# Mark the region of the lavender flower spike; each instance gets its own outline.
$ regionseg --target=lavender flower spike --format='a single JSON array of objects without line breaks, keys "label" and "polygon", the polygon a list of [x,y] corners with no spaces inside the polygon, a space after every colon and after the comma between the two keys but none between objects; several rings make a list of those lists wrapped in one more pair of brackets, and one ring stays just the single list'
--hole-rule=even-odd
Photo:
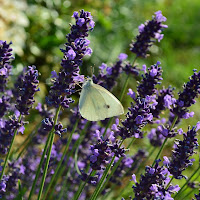
[{"label": "lavender flower spike", "polygon": [[10,64],[11,60],[12,59],[13,59],[11,51],[13,50],[10,47],[11,43],[7,44],[6,41],[4,41],[0,40],[0,92],[4,92],[8,79],[9,73],[10,75],[11,68],[12,68]]},{"label": "lavender flower spike", "polygon": [[120,136],[124,139],[131,137],[139,138],[143,138],[143,133],[141,130],[145,125],[151,121],[152,121],[153,117],[154,116],[150,113],[149,102],[150,104],[149,98],[141,98],[143,99],[138,98],[137,101],[137,102],[134,106],[132,102],[131,103],[131,108],[130,106],[128,113],[126,114],[126,118],[122,123],[123,126],[120,126],[118,131],[117,131]]},{"label": "lavender flower spike", "polygon": [[163,28],[168,28],[166,27],[168,26],[161,23],[166,21],[166,17],[163,16],[161,11],[157,11],[156,13],[155,11],[155,16],[153,16],[151,21],[147,21],[145,24],[141,24],[139,27],[139,34],[136,38],[136,41],[131,44],[130,47],[131,45],[130,51],[131,51],[137,55],[139,57],[147,57],[147,53],[149,49],[150,45],[151,47],[157,38],[158,42],[163,39],[163,34],[161,34]]},{"label": "lavender flower spike", "polygon": [[160,84],[160,82],[162,79],[162,68],[158,65],[162,64],[158,61],[157,63],[153,65],[149,68],[148,67],[148,72],[145,73],[145,77],[144,75],[143,78],[141,82],[138,86],[137,89],[139,96],[143,98],[147,96],[148,95],[152,95],[156,93],[155,85]]},{"label": "lavender flower spike", "polygon": [[196,136],[197,136],[197,131],[198,127],[193,127],[192,129],[188,129],[188,132],[183,134],[184,139],[183,140],[183,141],[178,140],[176,143],[176,146],[173,152],[172,156],[170,160],[170,163],[168,163],[169,167],[168,168],[169,172],[177,179],[180,179],[184,177],[186,177],[182,175],[182,173],[188,166],[192,165],[193,160],[188,158],[191,156],[195,153],[194,150],[195,149],[198,147],[198,144]]},{"label": "lavender flower spike", "polygon": [[195,99],[196,98],[197,98],[200,93],[200,70],[197,74],[196,70],[194,70],[194,74],[190,77],[190,81],[182,87],[184,87],[184,88],[183,92],[179,93],[179,97],[177,101],[176,100],[175,105],[173,109],[171,109],[171,112],[179,117],[180,120],[180,118],[184,118],[187,116],[188,108],[189,107],[196,102]]},{"label": "lavender flower spike", "polygon": [[170,186],[167,190],[166,188],[169,178],[169,174],[168,170],[164,167],[160,167],[158,164],[159,161],[157,161],[155,165],[155,167],[152,167],[146,166],[145,173],[144,175],[141,175],[140,181],[134,185],[132,187],[134,191],[135,197],[133,200],[144,199],[164,199],[173,200],[173,198],[171,196],[172,193],[179,191],[180,188],[177,186]]},{"label": "lavender flower spike", "polygon": [[74,92],[74,88],[75,82],[79,81],[82,82],[82,78],[79,74],[79,66],[81,66],[83,57],[87,55],[91,55],[92,51],[88,46],[90,42],[86,37],[88,37],[88,32],[94,29],[94,22],[90,13],[83,10],[81,10],[80,15],[76,11],[72,16],[76,19],[76,24],[71,26],[71,33],[66,36],[68,41],[65,45],[65,49],[61,49],[64,55],[61,64],[62,68],[58,75],[54,74],[53,85],[47,98],[46,99],[47,105],[50,106],[59,107],[60,105],[65,108],[69,108],[69,104],[73,102],[69,96]]},{"label": "lavender flower spike", "polygon": [[17,99],[16,107],[22,115],[27,115],[29,114],[29,110],[32,106],[35,101],[34,100],[34,96],[35,92],[39,91],[38,84],[39,84],[38,77],[39,76],[35,66],[29,66],[25,73],[20,80],[19,78],[18,81],[15,86],[16,86],[15,95]]}]

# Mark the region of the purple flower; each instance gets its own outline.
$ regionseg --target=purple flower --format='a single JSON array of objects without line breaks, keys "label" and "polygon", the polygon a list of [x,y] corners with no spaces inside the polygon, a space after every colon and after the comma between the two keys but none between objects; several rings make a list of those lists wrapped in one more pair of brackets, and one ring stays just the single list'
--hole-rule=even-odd
[{"label": "purple flower", "polygon": [[171,109],[171,112],[179,117],[179,119],[184,118],[182,117],[187,118],[191,116],[192,115],[185,114],[188,112],[188,108],[197,101],[195,101],[195,98],[197,98],[200,92],[200,70],[197,74],[196,70],[194,70],[194,74],[190,77],[190,81],[185,84],[184,83],[184,88],[183,92],[179,93],[179,98],[176,100],[175,105],[173,109]]},{"label": "purple flower", "polygon": [[157,66],[161,63],[159,62],[156,63],[158,64],[153,65],[148,69],[148,73],[145,73],[145,77],[144,75],[143,78],[141,82],[138,86],[137,89],[139,96],[143,98],[147,96],[147,95],[151,96],[152,95],[156,92],[155,85],[160,84],[160,82],[158,81],[162,80],[161,74],[162,76],[162,71],[161,67]]},{"label": "purple flower", "polygon": [[87,174],[82,171],[81,170],[81,175],[79,177],[81,180],[85,182],[87,179],[87,183],[88,183],[95,186],[97,184],[98,180],[98,175],[92,176],[94,177],[89,176],[89,174]]},{"label": "purple flower", "polygon": [[167,28],[167,26],[162,24],[162,22],[166,21],[166,18],[162,15],[161,11],[157,11],[156,13],[155,11],[155,15],[151,21],[147,21],[145,24],[141,24],[138,28],[139,28],[139,35],[137,35],[136,40],[135,42],[131,44],[131,46],[130,50],[134,53],[139,57],[147,57],[147,53],[149,49],[149,47],[153,45],[153,44],[156,40],[154,39],[157,39],[159,43],[161,39],[162,41],[163,35],[161,33],[163,29],[163,28]]},{"label": "purple flower", "polygon": [[177,179],[181,179],[181,178],[185,177],[182,173],[188,166],[192,165],[192,160],[189,159],[189,157],[193,155],[195,153],[194,151],[198,146],[198,144],[196,136],[197,135],[195,127],[194,127],[191,129],[189,128],[187,133],[183,133],[184,140],[183,138],[182,142],[181,140],[177,140],[176,142],[176,146],[173,151],[172,155],[170,159],[170,163],[168,169],[171,174]]},{"label": "purple flower", "polygon": [[9,109],[10,107],[10,97],[6,95],[2,95],[4,96],[0,97],[0,118],[2,118]]},{"label": "purple flower", "polygon": [[131,107],[127,109],[129,110],[127,114],[126,113],[126,118],[122,123],[123,126],[122,126],[118,128],[119,130],[117,133],[124,139],[131,137],[141,138],[143,137],[143,133],[141,130],[146,124],[152,120],[152,114],[150,113],[149,102],[150,104],[149,98],[143,99],[138,98],[137,100],[136,98],[136,103],[134,106],[132,102],[131,103]]},{"label": "purple flower", "polygon": [[77,25],[81,26],[85,23],[85,19],[83,18],[79,18],[77,22]]},{"label": "purple flower", "polygon": [[50,73],[52,74],[51,78],[57,78],[58,76],[56,71],[54,70]]},{"label": "purple flower", "polygon": [[5,195],[6,191],[7,183],[9,177],[4,175],[2,180],[0,180],[0,198],[1,198]]},{"label": "purple flower", "polygon": [[168,189],[164,189],[166,188],[166,181],[167,183],[169,173],[167,172],[165,167],[160,167],[158,164],[158,160],[153,168],[148,166],[146,166],[145,173],[144,175],[141,175],[140,181],[136,182],[134,186],[132,187],[134,191],[135,197],[133,200],[142,199],[173,199],[171,196],[173,193],[178,191],[177,186],[170,186]]},{"label": "purple flower", "polygon": [[91,14],[82,10],[78,16],[78,12],[74,12],[73,16],[76,21],[76,25],[71,25],[71,32],[67,36],[67,42],[65,45],[65,49],[61,49],[64,55],[61,63],[62,69],[58,74],[53,80],[53,85],[50,90],[48,97],[46,99],[47,105],[50,106],[59,107],[60,105],[65,108],[68,108],[70,104],[74,102],[70,97],[74,91],[76,81],[80,79],[79,70],[80,72],[79,66],[83,65],[82,64],[82,60],[85,55],[91,55],[92,51],[88,46],[90,41],[85,38],[88,37],[88,32],[93,29],[94,25]]},{"label": "purple flower", "polygon": [[29,66],[27,70],[26,68],[26,71],[23,76],[20,76],[23,78],[18,79],[18,81],[15,85],[16,88],[14,93],[16,98],[17,104],[16,102],[16,107],[22,115],[27,115],[29,114],[29,110],[32,106],[35,101],[34,100],[34,96],[35,92],[39,91],[38,86],[39,83],[38,78],[38,71],[37,71],[35,66]]},{"label": "purple flower", "polygon": [[200,200],[200,192],[199,190],[199,194],[195,194],[195,199],[192,200]]},{"label": "purple flower", "polygon": [[59,123],[55,125],[55,134],[59,135],[61,138],[62,134],[62,133],[66,133],[67,131],[66,127],[64,130],[63,128],[63,126],[60,121]]},{"label": "purple flower", "polygon": [[10,116],[10,118],[8,120],[4,121],[4,123],[2,127],[0,129],[0,154],[4,155],[7,154],[12,139],[14,134],[14,131],[24,125],[23,124],[20,120],[20,122],[18,122],[18,118],[14,115],[15,116]]},{"label": "purple flower", "polygon": [[174,105],[175,99],[173,95],[173,92],[174,88],[171,88],[170,86],[166,89],[164,88],[158,91],[157,97],[156,100],[157,104],[154,109],[152,107],[151,112],[155,118],[160,118],[160,116],[159,116],[161,112],[167,108],[171,108],[170,106]]},{"label": "purple flower", "polygon": [[12,48],[10,48],[11,42],[9,44],[5,41],[0,40],[0,92],[4,92],[8,81],[8,77],[10,74],[12,66],[10,64],[12,59],[15,59],[12,56]]},{"label": "purple flower", "polygon": [[76,54],[73,49],[72,49],[68,50],[68,52],[66,54],[66,55],[69,60],[73,60],[76,56]]},{"label": "purple flower", "polygon": [[132,99],[136,99],[136,95],[135,92],[131,91],[133,90],[129,88],[128,91],[130,91],[126,94],[129,95]]},{"label": "purple flower", "polygon": [[138,65],[133,66],[130,62],[125,62],[125,64],[123,68],[123,71],[127,74],[131,74],[135,76],[138,76],[140,71],[142,70],[136,66]]},{"label": "purple flower", "polygon": [[159,147],[161,146],[165,138],[162,133],[162,129],[161,126],[158,126],[157,129],[153,128],[152,128],[150,132],[149,132],[147,137],[148,137],[152,146]]},{"label": "purple flower", "polygon": [[101,170],[104,165],[107,164],[109,159],[110,159],[111,155],[111,150],[109,146],[109,141],[108,139],[104,140],[103,139],[99,139],[97,143],[97,144],[91,146],[92,155],[90,157],[90,165],[93,170]]},{"label": "purple flower", "polygon": [[[0,197],[3,196],[5,200],[6,199],[11,200],[15,198],[18,191],[18,180],[22,179],[21,178],[22,172],[23,174],[23,170],[22,168],[24,167],[21,162],[21,159],[18,159],[20,160],[10,162],[8,166],[9,167],[9,171],[8,175],[4,175],[3,178],[0,182]],[[13,198],[11,198],[12,196]]]},{"label": "purple flower", "polygon": [[124,53],[120,53],[119,57],[118,55],[119,60],[123,60],[127,59],[128,55]]},{"label": "purple flower", "polygon": [[136,183],[137,182],[136,179],[136,175],[134,174],[133,173],[132,178],[130,181],[134,181]]},{"label": "purple flower", "polygon": [[116,82],[117,79],[122,72],[123,64],[123,60],[120,60],[116,62],[112,67],[108,67],[107,65],[103,63],[99,68],[101,70],[98,76],[97,77],[93,76],[93,79],[94,83],[98,83],[99,84],[105,88],[109,90],[113,88],[115,86]]}]

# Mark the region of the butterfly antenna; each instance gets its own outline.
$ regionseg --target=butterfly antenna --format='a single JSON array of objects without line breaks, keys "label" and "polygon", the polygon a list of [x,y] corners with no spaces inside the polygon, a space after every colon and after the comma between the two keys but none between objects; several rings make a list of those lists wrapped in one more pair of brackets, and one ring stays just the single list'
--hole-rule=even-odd
[{"label": "butterfly antenna", "polygon": [[93,77],[94,73],[94,67],[91,66],[91,77]]}]

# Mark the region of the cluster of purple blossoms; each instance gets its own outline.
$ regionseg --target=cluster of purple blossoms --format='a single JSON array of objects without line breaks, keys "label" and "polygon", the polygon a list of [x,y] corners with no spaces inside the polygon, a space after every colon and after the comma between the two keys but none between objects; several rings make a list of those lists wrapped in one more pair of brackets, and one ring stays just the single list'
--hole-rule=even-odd
[{"label": "cluster of purple blossoms", "polygon": [[7,42],[5,41],[0,40],[0,91],[2,94],[0,97],[0,117],[2,118],[10,108],[10,100],[11,96],[10,92],[6,90],[8,80],[12,67],[10,64],[12,59],[13,59],[12,54],[12,48],[10,48],[11,43],[7,44]]},{"label": "cluster of purple blossoms", "polygon": [[[104,63],[99,67],[100,71],[99,75],[97,77],[93,76],[93,79],[94,83],[97,83],[105,88],[109,90],[113,88],[115,86],[117,78],[119,77],[122,72],[122,71],[126,71],[128,74],[128,72],[133,73],[136,75],[139,75],[139,69],[136,68],[135,67],[133,71],[132,68],[134,67],[130,66],[126,63],[122,62],[127,58],[127,55],[123,53],[121,53],[118,57],[119,60],[111,67],[109,67]],[[129,70],[128,66],[130,67],[130,69]]]},{"label": "cluster of purple blossoms", "polygon": [[95,145],[91,145],[90,150],[91,148],[92,154],[90,157],[90,165],[93,170],[100,170],[104,169],[104,166],[109,162],[110,158],[114,156],[114,155],[119,158],[125,156],[125,152],[126,150],[120,145],[121,141],[117,141],[114,136],[114,132],[110,132],[110,134],[108,138],[104,139],[103,136],[100,136],[100,132],[98,131],[96,131],[96,136],[98,139],[97,143]]},{"label": "cluster of purple blossoms", "polygon": [[139,76],[139,72],[142,70],[136,66],[138,65],[133,66],[130,62],[125,62],[125,67],[124,65],[123,70],[128,76],[130,74],[136,77]]},{"label": "cluster of purple blossoms", "polygon": [[[54,124],[53,118],[46,118],[42,120],[42,123],[38,130],[38,134],[34,137],[33,136],[33,140],[32,142],[36,144],[40,144],[44,142],[45,138],[49,133],[52,129]],[[54,133],[60,136],[61,138],[62,133],[66,133],[67,131],[67,130],[65,127],[63,130],[63,126],[60,122],[56,124],[54,128]]]},{"label": "cluster of purple blossoms", "polygon": [[123,139],[131,137],[142,138],[144,134],[140,131],[145,125],[153,120],[153,116],[151,112],[155,107],[158,104],[156,103],[154,94],[155,94],[157,90],[156,90],[155,86],[161,83],[158,81],[162,80],[161,75],[162,75],[162,71],[161,67],[157,66],[161,63],[157,61],[157,64],[153,65],[148,70],[148,74],[146,71],[141,82],[138,86],[137,89],[138,96],[136,98],[136,94],[130,89],[128,95],[130,95],[133,99],[135,102],[135,106],[131,101],[131,107],[127,109],[130,111],[126,114],[126,118],[122,123],[123,127],[119,127],[119,129],[118,133]]},{"label": "cluster of purple blossoms", "polygon": [[163,127],[159,126],[155,129],[156,128],[152,128],[150,132],[149,132],[147,136],[149,140],[151,145],[155,147],[160,147],[162,144],[165,138],[162,133],[162,128]]},{"label": "cluster of purple blossoms", "polygon": [[198,181],[194,181],[190,182],[186,185],[189,185],[187,186],[193,189],[197,189],[200,188],[200,182]]},{"label": "cluster of purple blossoms", "polygon": [[[2,192],[2,196],[6,196],[6,198],[7,200],[11,200],[15,199],[18,193],[18,181],[24,173],[25,167],[22,165],[21,160],[20,158],[18,161],[13,161],[10,163],[9,164],[9,171],[8,175],[5,176],[6,178],[2,180],[6,180],[5,182],[6,186],[4,195]],[[1,191],[0,193],[1,195]]]},{"label": "cluster of purple blossoms", "polygon": [[[7,154],[8,150],[14,134],[15,130],[21,128],[19,127],[23,127],[23,123],[21,120],[19,123],[19,119],[14,114],[13,116],[9,118],[9,119],[2,122],[0,128],[0,154],[4,155]],[[19,129],[18,131],[20,131]]]},{"label": "cluster of purple blossoms", "polygon": [[150,21],[147,21],[145,24],[141,24],[139,27],[139,34],[136,38],[136,42],[132,42],[130,50],[138,56],[136,57],[147,57],[147,53],[149,49],[149,48],[155,41],[155,39],[157,39],[159,43],[161,41],[164,35],[162,34],[161,33],[163,28],[167,28],[168,26],[161,23],[166,21],[166,17],[163,16],[161,11],[157,11],[156,13],[155,11],[155,16],[151,17],[154,18]]},{"label": "cluster of purple blossoms", "polygon": [[109,147],[109,139],[104,140],[101,138],[99,138],[96,144],[91,146],[92,155],[90,157],[90,165],[93,170],[100,170],[104,168],[104,164],[105,166],[109,161],[111,157],[111,149]]},{"label": "cluster of purple blossoms", "polygon": [[12,51],[12,48],[10,48],[11,43],[7,44],[6,41],[4,41],[0,40],[0,92],[4,92],[5,88],[7,84],[8,79],[12,66],[10,65],[11,59],[13,59],[11,51]]},{"label": "cluster of purple blossoms", "polygon": [[195,104],[195,98],[197,98],[200,92],[200,70],[197,74],[196,70],[194,70],[194,74],[190,77],[190,81],[188,82],[183,86],[184,88],[183,92],[179,93],[179,97],[176,101],[173,109],[171,109],[171,112],[175,115],[179,117],[179,119],[184,118],[188,118],[192,116],[190,115],[194,116],[190,113],[188,113],[188,107],[189,107],[193,104]]},{"label": "cluster of purple blossoms", "polygon": [[189,157],[193,155],[195,153],[194,150],[197,149],[198,145],[197,138],[196,139],[197,133],[198,128],[199,130],[199,123],[198,126],[191,129],[189,129],[187,133],[183,133],[183,137],[184,137],[183,141],[177,140],[175,144],[176,144],[171,157],[169,160],[166,156],[165,158],[164,156],[165,160],[164,164],[167,165],[169,171],[176,179],[180,179],[184,177],[182,174],[183,171],[189,166],[193,164],[194,159],[189,159]]},{"label": "cluster of purple blossoms", "polygon": [[5,197],[6,189],[6,184],[8,180],[9,177],[4,175],[2,179],[1,181],[0,179],[0,197],[1,199],[4,195]]},{"label": "cluster of purple blossoms", "polygon": [[153,119],[153,115],[150,113],[150,109],[149,105],[150,103],[149,99],[142,98],[144,99],[137,99],[137,103],[134,105],[131,101],[131,107],[128,108],[128,113],[126,114],[126,118],[122,123],[123,126],[118,127],[118,132],[117,132],[122,138],[123,139],[129,138],[130,137],[143,138],[143,133],[141,130],[143,127]]},{"label": "cluster of purple blossoms", "polygon": [[166,187],[170,180],[169,176],[170,174],[169,172],[164,166],[160,167],[158,161],[157,161],[154,167],[151,167],[147,166],[145,170],[145,174],[143,176],[142,174],[139,182],[137,182],[134,174],[132,177],[132,179],[135,183],[135,185],[133,185],[133,190],[135,195],[135,199],[134,197],[133,200],[144,199],[165,199],[172,200],[174,199],[170,196],[175,192],[178,192],[180,188],[179,187],[178,185],[174,186],[170,185],[168,189],[166,189]]},{"label": "cluster of purple blossoms", "polygon": [[160,84],[160,82],[162,79],[162,68],[158,66],[161,64],[159,61],[154,65],[152,65],[149,69],[148,67],[148,72],[145,72],[145,76],[142,75],[142,80],[140,84],[138,85],[137,89],[138,95],[142,98],[146,97],[147,95],[150,96],[156,93],[157,90],[156,90],[155,86],[158,84]]},{"label": "cluster of purple blossoms", "polygon": [[79,67],[82,63],[82,60],[85,55],[91,55],[92,51],[88,46],[90,41],[86,39],[89,31],[93,30],[94,26],[94,22],[90,13],[83,10],[81,10],[79,16],[78,12],[74,12],[73,16],[76,21],[76,25],[71,25],[71,33],[66,36],[68,41],[65,45],[66,48],[60,50],[63,52],[64,56],[61,62],[62,69],[58,74],[54,71],[52,74],[53,80],[53,85],[50,90],[48,97],[46,99],[47,105],[57,107],[61,105],[62,107],[67,108],[70,106],[68,105],[74,101],[70,98],[68,98],[74,91],[75,83],[78,81],[83,82],[83,77],[79,75]]},{"label": "cluster of purple blossoms", "polygon": [[154,118],[160,118],[160,116],[159,116],[161,112],[162,111],[166,109],[166,108],[171,109],[171,106],[175,103],[175,99],[173,93],[174,88],[171,88],[170,86],[166,89],[164,88],[158,91],[158,94],[156,99],[157,105],[154,106],[156,107],[151,109],[151,113],[153,114]]},{"label": "cluster of purple blossoms", "polygon": [[15,85],[15,91],[16,103],[16,107],[21,114],[23,115],[27,115],[29,114],[29,110],[32,106],[34,102],[35,102],[34,97],[35,92],[39,91],[38,84],[39,84],[38,77],[39,76],[38,71],[35,66],[29,66],[28,69],[24,70],[24,73],[21,77],[17,82]]},{"label": "cluster of purple blossoms", "polygon": [[97,184],[99,176],[98,175],[92,176],[88,176],[90,175],[82,171],[80,176],[81,180],[95,186]]},{"label": "cluster of purple blossoms", "polygon": [[3,95],[0,99],[0,118],[2,118],[6,113],[9,109],[10,105],[10,97],[6,95]]}]

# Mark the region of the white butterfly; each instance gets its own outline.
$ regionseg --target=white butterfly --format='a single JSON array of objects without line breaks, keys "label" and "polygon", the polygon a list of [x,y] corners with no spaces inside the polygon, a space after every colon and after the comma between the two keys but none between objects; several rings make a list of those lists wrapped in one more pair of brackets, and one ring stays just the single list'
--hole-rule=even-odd
[{"label": "white butterfly", "polygon": [[79,110],[82,117],[90,121],[95,121],[104,120],[105,118],[109,118],[111,117],[120,115],[124,113],[124,109],[122,105],[118,99],[112,94],[107,90],[101,86],[94,83],[93,82],[91,78],[88,78],[86,82],[83,85],[79,101]]}]

